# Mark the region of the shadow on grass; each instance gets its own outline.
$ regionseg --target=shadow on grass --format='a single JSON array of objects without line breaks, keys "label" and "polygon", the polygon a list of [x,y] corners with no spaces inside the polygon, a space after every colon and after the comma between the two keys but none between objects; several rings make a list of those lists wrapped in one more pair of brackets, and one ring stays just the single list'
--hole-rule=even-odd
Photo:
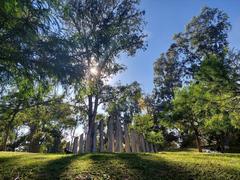
[{"label": "shadow on grass", "polygon": [[48,161],[39,172],[36,178],[39,179],[55,179],[53,180],[61,179],[62,176],[64,172],[66,172],[70,167],[70,166],[74,160],[75,161],[78,156],[71,155],[69,156],[64,156],[58,159],[54,160]]},{"label": "shadow on grass", "polygon": [[25,155],[14,155],[12,156],[6,156],[0,157],[0,180],[1,178],[4,179],[13,179],[13,177],[17,177],[19,173],[16,173],[17,165],[16,165],[18,161],[20,161],[23,156]]},{"label": "shadow on grass", "polygon": [[[76,160],[76,158],[80,158],[80,156],[76,156],[72,155],[56,155],[56,157],[52,159],[48,158],[55,154],[38,154],[31,153],[27,154],[21,154],[9,156],[0,157],[0,180],[3,179],[48,179],[50,180],[55,179],[53,180],[61,179],[62,174],[66,171],[67,171],[70,166],[72,162]],[[81,156],[82,158],[84,155]]]},{"label": "shadow on grass", "polygon": [[163,157],[152,154],[98,154],[94,155],[94,154],[90,156],[94,163],[89,171],[94,178],[92,179],[128,179],[132,180],[145,179],[157,180],[166,179],[213,179],[238,179],[240,176],[240,170],[229,167],[224,167],[220,165],[213,164],[206,167],[204,165],[197,162],[192,163],[184,163],[180,161],[176,162],[170,160]]},{"label": "shadow on grass", "polygon": [[[161,153],[157,154],[146,154],[142,153],[138,154],[116,153],[98,153],[94,154],[85,154],[76,156],[72,155],[60,155],[50,160],[47,155],[28,156],[32,163],[22,162],[27,159],[26,155],[7,157],[0,157],[0,173],[9,170],[8,176],[4,176],[4,179],[14,179],[17,175],[16,173],[20,173],[20,178],[27,179],[78,179],[82,180],[99,179],[120,179],[128,180],[149,179],[153,180],[170,179],[237,179],[240,175],[240,170],[235,168],[216,164],[208,164],[208,160],[203,155],[202,157],[198,156],[195,158],[200,158],[192,162],[177,160],[169,158],[167,154],[161,155]],[[15,169],[15,174],[9,172],[13,169]],[[41,162],[40,158],[47,158]],[[15,168],[13,163],[17,163]],[[185,158],[185,154],[181,158]]]},{"label": "shadow on grass", "polygon": [[89,157],[94,161],[90,171],[92,176],[96,179],[120,179],[118,180],[125,179],[130,179],[130,180],[134,179],[138,180],[139,179],[152,179],[150,180],[159,179],[193,179],[189,173],[185,170],[169,163],[162,158],[155,160],[150,159],[146,159],[153,156],[152,155],[136,154],[94,154]]}]

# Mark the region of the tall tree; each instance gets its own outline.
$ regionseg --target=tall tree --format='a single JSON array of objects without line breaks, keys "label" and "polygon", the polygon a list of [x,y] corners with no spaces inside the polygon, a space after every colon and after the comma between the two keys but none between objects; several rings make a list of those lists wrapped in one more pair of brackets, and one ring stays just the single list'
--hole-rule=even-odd
[{"label": "tall tree", "polygon": [[88,124],[87,143],[87,151],[92,151],[94,138],[94,124],[101,96],[105,80],[123,69],[122,65],[118,64],[116,60],[120,53],[128,53],[128,55],[132,55],[136,53],[137,49],[140,49],[144,47],[144,40],[145,36],[143,32],[143,19],[144,11],[139,10],[137,6],[140,2],[137,0],[116,0],[110,1],[100,0],[73,0],[69,1],[65,12],[66,17],[69,21],[68,25],[74,35],[75,39],[78,43],[79,52],[78,57],[85,63],[86,71],[85,79],[82,83],[78,93],[84,98],[82,98],[86,103]]},{"label": "tall tree", "polygon": [[173,99],[174,95],[174,89],[178,87],[181,87],[181,70],[180,65],[178,61],[178,54],[174,49],[170,48],[166,54],[161,54],[160,58],[155,61],[154,66],[154,85],[153,96],[155,103],[155,116],[157,115],[159,117],[155,117],[155,121],[155,122],[159,120],[160,118],[159,116],[164,113],[164,111],[172,109],[171,108],[171,100]]},{"label": "tall tree", "polygon": [[213,54],[217,55],[220,58],[224,57],[228,48],[228,43],[227,39],[228,37],[228,33],[231,28],[230,22],[229,22],[227,14],[220,10],[215,8],[204,7],[201,12],[200,15],[193,17],[190,23],[188,23],[184,32],[176,34],[173,38],[175,42],[170,46],[178,52],[178,62],[181,62],[184,73],[185,78],[193,78],[195,73],[198,69],[203,59],[207,56]]}]

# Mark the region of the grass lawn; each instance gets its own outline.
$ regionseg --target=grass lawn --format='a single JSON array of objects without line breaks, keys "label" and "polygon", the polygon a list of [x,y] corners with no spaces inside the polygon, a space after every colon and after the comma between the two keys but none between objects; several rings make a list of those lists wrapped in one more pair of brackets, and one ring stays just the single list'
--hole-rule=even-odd
[{"label": "grass lawn", "polygon": [[38,154],[9,152],[0,152],[0,179],[15,179],[17,176],[20,179],[84,179],[118,179],[122,180],[141,179],[201,179],[240,179],[240,154],[210,154],[202,153],[202,154],[192,151],[183,151],[181,152],[162,152],[154,154],[149,153],[143,154],[117,154],[105,153],[87,154],[75,156],[74,155],[48,154]]}]

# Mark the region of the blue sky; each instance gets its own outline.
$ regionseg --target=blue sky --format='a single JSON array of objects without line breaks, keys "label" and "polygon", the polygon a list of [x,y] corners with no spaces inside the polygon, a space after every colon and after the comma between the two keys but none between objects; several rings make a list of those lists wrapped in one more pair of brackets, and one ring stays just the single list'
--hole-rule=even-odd
[{"label": "blue sky", "polygon": [[232,29],[229,35],[229,39],[231,47],[235,47],[236,49],[240,49],[240,0],[142,0],[140,8],[146,11],[145,20],[147,24],[144,31],[148,34],[147,43],[148,41],[148,46],[146,51],[138,51],[134,57],[129,57],[123,56],[120,58],[120,62],[126,65],[128,69],[115,77],[112,82],[116,82],[120,80],[123,83],[121,84],[130,83],[134,81],[138,81],[145,92],[150,93],[153,87],[153,65],[154,61],[158,58],[160,54],[166,51],[172,42],[172,38],[175,33],[181,32],[184,30],[185,26],[192,18],[200,13],[202,7],[206,6],[219,8],[228,14],[230,21],[232,25]]}]

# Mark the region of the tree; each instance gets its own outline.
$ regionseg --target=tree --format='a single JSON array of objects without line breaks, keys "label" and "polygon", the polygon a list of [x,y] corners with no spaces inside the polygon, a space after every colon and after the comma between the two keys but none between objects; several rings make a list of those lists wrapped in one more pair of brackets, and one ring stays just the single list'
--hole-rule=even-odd
[{"label": "tree", "polygon": [[108,1],[98,0],[89,0],[85,1],[81,0],[70,0],[65,11],[65,16],[68,21],[69,29],[72,29],[72,33],[75,41],[77,41],[79,51],[78,56],[81,61],[85,63],[86,70],[84,81],[81,82],[81,86],[78,90],[79,96],[82,96],[82,101],[88,101],[83,103],[87,110],[88,129],[87,138],[87,151],[91,152],[93,148],[94,130],[94,124],[102,93],[104,82],[108,78],[123,69],[122,65],[121,65],[116,62],[116,58],[122,53],[128,53],[128,55],[133,55],[139,49],[144,47],[143,21],[144,12],[139,10],[137,7],[139,1],[133,0]]},{"label": "tree", "polygon": [[180,62],[184,73],[185,78],[194,78],[194,74],[198,71],[199,66],[204,58],[209,55],[214,54],[220,58],[225,56],[226,52],[228,48],[228,40],[227,42],[228,33],[231,28],[228,18],[227,14],[216,8],[204,7],[201,12],[199,16],[193,17],[190,23],[187,24],[185,32],[179,33],[174,36],[175,43],[171,44],[171,48],[175,49],[178,53],[178,62]]},{"label": "tree", "polygon": [[109,115],[116,120],[116,119],[121,121],[125,124],[128,124],[132,122],[134,115],[135,115],[141,112],[141,110],[139,102],[142,96],[142,90],[138,82],[133,82],[133,83],[126,85],[119,85],[114,88],[111,95],[109,95],[113,98],[106,103],[105,104],[105,108]]},{"label": "tree", "polygon": [[162,133],[159,131],[155,131],[154,128],[154,122],[152,116],[148,114],[140,115],[138,114],[133,117],[133,123],[132,128],[136,130],[139,133],[143,135],[144,135],[145,139],[149,142],[155,144],[162,145],[164,141],[164,139]]},{"label": "tree", "polygon": [[[62,29],[58,28],[58,24],[60,20],[59,9],[61,2],[57,0],[55,1],[46,0],[34,1],[29,0],[23,1],[11,1],[3,0],[0,10],[1,15],[0,22],[1,26],[0,31],[0,73],[1,79],[0,83],[6,83],[2,85],[6,85],[17,76],[24,76],[25,78],[43,80],[50,76],[57,77],[63,82],[65,82],[76,75],[79,79],[83,71],[82,67],[78,61],[77,63],[72,56],[74,47]],[[1,87],[1,93],[4,88]],[[58,32],[58,34],[53,32]]]},{"label": "tree", "polygon": [[229,135],[234,129],[231,122],[232,117],[234,123],[234,118],[237,114],[236,107],[237,104],[233,103],[233,97],[235,100],[234,92],[235,82],[231,78],[230,74],[232,74],[231,70],[226,62],[225,58],[220,58],[215,55],[208,55],[203,61],[199,69],[196,73],[195,79],[190,86],[185,87],[181,90],[177,91],[176,97],[173,102],[174,102],[174,111],[175,115],[173,119],[176,121],[181,121],[184,125],[189,124],[196,134],[204,133],[209,137],[217,142],[217,149],[224,151],[225,142]]},{"label": "tree", "polygon": [[202,90],[201,86],[196,84],[193,84],[188,87],[184,87],[180,89],[175,92],[175,97],[173,101],[174,108],[173,111],[173,116],[172,120],[174,121],[181,126],[188,128],[192,131],[193,131],[196,139],[197,149],[198,147],[199,152],[202,152],[201,133],[201,129],[204,123],[204,119],[202,115],[202,111],[198,109],[201,107],[201,100],[199,99],[205,99],[203,98],[202,97]]},{"label": "tree", "polygon": [[164,118],[163,114],[167,113],[166,111],[170,110],[172,105],[171,104],[171,100],[173,99],[174,95],[174,89],[178,87],[181,87],[181,72],[180,65],[177,61],[178,56],[177,52],[173,49],[170,48],[166,54],[161,54],[160,58],[155,61],[154,66],[154,86],[153,95],[155,107],[155,113],[153,114],[157,114],[157,118],[155,115],[155,122],[159,121],[159,119]]},{"label": "tree", "polygon": [[55,102],[48,105],[40,105],[29,108],[24,110],[17,114],[16,119],[20,121],[30,129],[26,137],[26,141],[28,141],[28,144],[25,142],[30,152],[39,152],[45,148],[45,151],[52,152],[61,152],[60,147],[63,136],[63,130],[69,129],[76,125],[76,121],[73,115],[73,110],[69,104],[63,103],[55,103]]},{"label": "tree", "polygon": [[[203,133],[207,126],[215,130],[228,127],[228,130],[232,128],[229,118],[231,113],[238,113],[234,106],[238,107],[239,73],[238,69],[239,65],[239,55],[235,52],[229,51],[228,41],[227,39],[229,30],[231,29],[227,14],[216,8],[204,7],[199,15],[195,17],[188,23],[184,32],[179,33],[174,36],[174,42],[169,48],[167,53],[162,55],[155,63],[154,68],[154,97],[156,104],[156,110],[154,114],[158,114],[156,119],[162,119],[179,123],[188,127],[195,132],[195,134],[200,152],[200,147],[201,143],[200,134]],[[228,112],[227,118],[220,118],[224,123],[216,125],[215,120],[222,116]],[[186,86],[181,90],[174,91],[174,89],[181,87],[181,85]],[[232,115],[233,120],[236,116]],[[230,126],[225,126],[227,124]]]}]

